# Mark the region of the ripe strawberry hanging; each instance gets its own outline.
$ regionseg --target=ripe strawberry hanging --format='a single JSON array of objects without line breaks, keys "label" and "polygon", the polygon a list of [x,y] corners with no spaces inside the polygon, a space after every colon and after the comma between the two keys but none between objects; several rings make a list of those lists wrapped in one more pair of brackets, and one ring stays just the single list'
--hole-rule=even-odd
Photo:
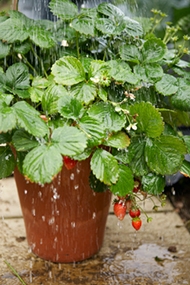
[{"label": "ripe strawberry hanging", "polygon": [[77,163],[77,160],[75,160],[67,156],[64,156],[64,163],[65,167],[69,170],[73,169]]},{"label": "ripe strawberry hanging", "polygon": [[123,220],[126,214],[126,210],[127,210],[125,203],[121,200],[119,202],[115,202],[114,205],[114,214],[116,215],[119,220]]},{"label": "ripe strawberry hanging", "polygon": [[141,213],[140,209],[138,208],[132,207],[129,212],[129,214],[132,218],[139,217]]},{"label": "ripe strawberry hanging", "polygon": [[137,231],[141,228],[142,224],[142,220],[138,217],[136,217],[132,219],[132,225]]}]

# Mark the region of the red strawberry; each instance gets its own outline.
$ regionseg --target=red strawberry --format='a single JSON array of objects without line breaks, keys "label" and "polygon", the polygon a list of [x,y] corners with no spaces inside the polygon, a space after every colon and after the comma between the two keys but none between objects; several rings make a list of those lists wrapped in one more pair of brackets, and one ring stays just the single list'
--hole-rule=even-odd
[{"label": "red strawberry", "polygon": [[126,207],[125,203],[122,202],[124,201],[119,201],[118,203],[117,201],[114,205],[114,213],[117,217],[119,220],[123,220],[126,214]]},{"label": "red strawberry", "polygon": [[132,226],[137,230],[139,230],[140,229],[142,224],[142,220],[138,217],[136,217],[132,219]]},{"label": "red strawberry", "polygon": [[141,213],[140,210],[141,209],[135,208],[131,208],[129,212],[129,214],[132,218],[139,217]]},{"label": "red strawberry", "polygon": [[77,163],[77,160],[75,160],[67,156],[64,156],[64,163],[65,167],[69,170],[73,169]]}]

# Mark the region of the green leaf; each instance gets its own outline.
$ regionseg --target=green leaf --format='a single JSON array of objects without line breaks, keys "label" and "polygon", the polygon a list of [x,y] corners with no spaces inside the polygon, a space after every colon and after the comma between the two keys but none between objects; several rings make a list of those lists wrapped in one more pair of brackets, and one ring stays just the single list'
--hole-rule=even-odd
[{"label": "green leaf", "polygon": [[40,76],[36,76],[33,78],[32,85],[34,87],[38,87],[40,89],[45,89],[49,84],[48,80],[45,78]]},{"label": "green leaf", "polygon": [[74,156],[83,152],[86,147],[87,142],[87,138],[85,134],[81,131],[75,127],[69,126],[65,126],[57,128],[53,131],[52,136],[52,142],[57,148],[62,155],[73,156]]},{"label": "green leaf", "polygon": [[104,127],[98,119],[90,117],[91,116],[85,115],[80,119],[79,124],[80,129],[86,133],[88,137],[88,145],[90,146],[94,146],[100,144],[105,135],[105,131]]},{"label": "green leaf", "polygon": [[12,100],[13,100],[14,96],[10,94],[0,94],[0,108],[4,108],[6,104],[7,105],[10,105]]},{"label": "green leaf", "polygon": [[58,102],[58,108],[59,112],[64,118],[71,119],[75,120],[75,121],[79,119],[83,115],[84,111],[84,110],[83,106],[80,101],[77,100],[77,99],[70,95],[65,94],[65,95],[60,98]]},{"label": "green leaf", "polygon": [[8,55],[10,50],[10,46],[5,43],[2,43],[0,40],[0,59],[4,58]]},{"label": "green leaf", "polygon": [[105,192],[107,189],[109,187],[95,177],[95,174],[94,176],[92,172],[91,172],[89,177],[89,181],[90,187],[93,191],[100,193],[98,192]]},{"label": "green leaf", "polygon": [[61,170],[63,164],[63,160],[62,156],[57,149],[53,146],[52,146],[41,145],[31,150],[26,156],[23,163],[23,173],[29,180],[33,182],[37,182],[42,184],[46,183],[50,183],[58,172]]},{"label": "green leaf", "polygon": [[97,10],[100,13],[111,18],[119,19],[124,17],[124,13],[117,7],[116,6],[111,4],[112,3],[102,3],[98,5]]},{"label": "green leaf", "polygon": [[147,174],[149,171],[147,164],[145,160],[145,150],[146,140],[143,138],[136,136],[138,137],[133,137],[131,140],[131,142],[128,148],[128,153],[129,163],[130,167],[135,175],[137,176],[141,176]]},{"label": "green leaf", "polygon": [[22,24],[28,28],[29,27],[33,26],[35,23],[36,22],[32,19],[31,19],[21,12],[14,10],[9,10],[8,13],[11,19],[15,19],[19,20]]},{"label": "green leaf", "polygon": [[43,92],[42,99],[42,107],[45,113],[50,114],[50,115],[55,114],[58,112],[58,103],[59,99],[63,96],[69,96],[68,91],[61,85],[52,84]]},{"label": "green leaf", "polygon": [[14,170],[15,166],[15,159],[13,154],[9,146],[0,146],[0,163],[1,167],[0,174],[0,179],[10,176]]},{"label": "green leaf", "polygon": [[20,127],[25,129],[26,131],[34,136],[41,137],[45,136],[48,132],[48,128],[44,121],[40,118],[40,113],[37,111],[30,105],[26,102],[24,101],[20,101],[13,105],[17,121]]},{"label": "green leaf", "polygon": [[104,79],[104,77],[110,77],[110,73],[109,75],[110,69],[108,63],[104,61],[100,60],[93,60],[90,65],[89,76],[92,81],[98,83],[102,84],[102,82]]},{"label": "green leaf", "polygon": [[38,146],[39,144],[39,143],[33,136],[29,134],[25,131],[20,129],[17,129],[12,138],[12,141],[14,146],[17,151],[27,151],[33,148]]},{"label": "green leaf", "polygon": [[102,182],[107,185],[111,185],[112,183],[116,183],[118,179],[119,173],[119,167],[116,159],[108,152],[102,149],[97,149],[94,153],[91,159],[91,169],[93,173],[96,177],[98,179]]},{"label": "green leaf", "polygon": [[142,177],[143,190],[147,192],[148,194],[152,195],[156,195],[156,196],[160,194],[164,191],[165,183],[165,177],[161,176],[162,175],[157,175],[153,173],[149,173],[149,174]]},{"label": "green leaf", "polygon": [[40,77],[42,76],[37,76],[36,78],[35,76],[32,82],[32,87],[31,87],[28,89],[30,96],[31,101],[36,103],[41,102],[43,94],[44,94],[44,90],[49,83],[47,79]]},{"label": "green leaf", "polygon": [[89,109],[89,115],[100,120],[104,126],[104,128],[108,130],[110,132],[115,132],[119,131],[124,127],[126,122],[126,118],[124,114],[116,112],[114,107],[109,103],[104,102],[100,102],[95,104]]},{"label": "green leaf", "polygon": [[10,130],[14,129],[16,126],[16,117],[14,111],[11,107],[7,106],[4,102],[4,104],[0,105],[0,133],[2,132],[4,133],[9,131]]},{"label": "green leaf", "polygon": [[107,97],[108,95],[106,90],[100,86],[99,87],[97,91],[99,97],[102,101],[106,102],[107,101]]},{"label": "green leaf", "polygon": [[127,61],[131,62],[138,63],[141,61],[141,55],[139,49],[134,45],[122,44],[119,49],[119,53],[121,57],[121,59]]},{"label": "green leaf", "polygon": [[155,87],[157,91],[165,96],[169,96],[177,92],[178,89],[177,80],[175,77],[169,74],[164,74],[161,80],[156,83],[155,86]]},{"label": "green leaf", "polygon": [[164,56],[166,51],[166,47],[162,40],[157,38],[152,38],[145,41],[145,42],[142,49],[143,61],[149,63],[157,62],[161,60]]},{"label": "green leaf", "polygon": [[171,101],[174,107],[181,110],[190,112],[190,95],[189,97],[190,91],[190,84],[185,83],[187,84],[185,86],[185,84],[183,85],[179,84],[179,87],[176,93],[171,97]]},{"label": "green leaf", "polygon": [[66,56],[59,59],[53,64],[52,69],[52,74],[56,77],[54,78],[56,83],[66,85],[74,85],[85,80],[85,72],[83,67],[81,63],[77,58],[70,56]]},{"label": "green leaf", "polygon": [[122,83],[127,82],[131,84],[135,84],[139,81],[138,80],[137,76],[133,73],[132,74],[131,69],[129,65],[125,62],[121,60],[112,60],[108,62],[108,64],[110,68],[110,74],[114,79],[115,80]]},{"label": "green leaf", "polygon": [[119,149],[113,148],[112,150],[112,154],[118,161],[123,163],[124,164],[128,164],[129,162],[128,150],[127,148],[125,149]]},{"label": "green leaf", "polygon": [[190,155],[190,135],[185,135],[184,134],[183,139],[187,148],[187,151]]},{"label": "green leaf", "polygon": [[186,177],[190,177],[190,162],[185,160],[184,160],[181,166],[179,171]]},{"label": "green leaf", "polygon": [[138,114],[137,119],[136,117],[137,127],[137,132],[141,132],[146,134],[147,137],[151,137],[154,138],[160,136],[164,129],[164,124],[161,115],[158,111],[151,103],[147,102],[139,102],[141,103],[136,103],[130,107],[130,114],[133,115]]},{"label": "green leaf", "polygon": [[110,189],[111,191],[114,195],[118,195],[122,197],[126,196],[128,194],[132,193],[134,186],[134,180],[132,172],[129,167],[128,167],[124,165],[119,165],[119,175],[118,180],[116,184],[111,185]]},{"label": "green leaf", "polygon": [[160,97],[155,91],[154,87],[148,86],[144,87],[143,87],[134,92],[135,98],[135,102],[143,102],[141,101],[149,102],[153,105],[158,105],[158,104]]},{"label": "green leaf", "polygon": [[157,139],[153,140],[149,139],[146,142],[145,153],[146,161],[148,165],[152,171],[158,174],[164,175],[168,175],[176,173],[179,169],[180,168],[184,158],[185,152],[186,154],[186,149],[185,145],[182,140],[176,137],[169,135],[164,135]]},{"label": "green leaf", "polygon": [[103,33],[103,34],[110,35],[116,35],[117,33],[116,27],[115,24],[112,19],[104,18],[98,18],[95,24],[96,28],[97,29]]},{"label": "green leaf", "polygon": [[108,138],[103,144],[107,146],[113,147],[119,149],[123,149],[129,146],[130,142],[130,139],[127,134],[121,131],[116,133],[111,134]]},{"label": "green leaf", "polygon": [[145,82],[153,82],[157,81],[162,78],[163,74],[163,70],[161,66],[159,64],[155,63],[147,63],[149,64],[141,65],[135,65],[134,68],[134,72],[138,77],[140,79]]},{"label": "green leaf", "polygon": [[12,91],[16,92],[17,89],[19,89],[23,90],[29,88],[30,84],[29,83],[29,73],[28,69],[26,65],[22,63],[16,63],[10,66],[9,67],[6,72],[6,84],[14,90]]},{"label": "green leaf", "polygon": [[125,28],[125,32],[129,35],[135,37],[142,36],[143,32],[143,28],[142,28],[141,24],[133,19],[130,18],[126,16],[124,18],[124,22],[126,27]]},{"label": "green leaf", "polygon": [[37,26],[32,26],[28,32],[29,32],[29,36],[32,41],[38,46],[42,48],[47,49],[52,47],[56,44],[54,40],[53,39],[52,34],[51,32],[46,30],[42,28]]},{"label": "green leaf", "polygon": [[9,43],[15,43],[13,42],[18,41],[22,42],[28,38],[29,34],[27,28],[23,22],[18,19],[12,19],[10,18],[5,21],[1,23],[0,24],[0,31],[1,31],[0,35],[0,39],[5,41]]},{"label": "green leaf", "polygon": [[88,81],[90,82],[82,82],[72,87],[70,91],[73,96],[77,98],[77,100],[81,101],[83,103],[88,105],[88,104],[94,100],[97,94],[97,89],[93,82]]},{"label": "green leaf", "polygon": [[51,0],[49,5],[50,9],[51,10],[53,14],[57,16],[63,20],[69,20],[75,18],[78,14],[78,10],[77,6],[70,1],[66,0]]},{"label": "green leaf", "polygon": [[91,156],[92,148],[85,148],[85,150],[83,152],[73,156],[72,157],[74,160],[81,161],[86,159],[89,158],[90,154]]},{"label": "green leaf", "polygon": [[30,87],[28,90],[30,97],[31,101],[36,103],[41,102],[43,94],[44,94],[44,90],[37,87]]},{"label": "green leaf", "polygon": [[19,43],[15,43],[13,47],[14,53],[15,51],[18,55],[18,53],[22,55],[28,53],[31,49],[31,47],[32,43],[27,41],[27,39],[25,42]]},{"label": "green leaf", "polygon": [[77,18],[72,21],[70,25],[71,25],[71,27],[75,29],[75,30],[81,34],[88,35],[92,36],[93,38],[95,34],[94,33],[94,19],[90,18],[91,17],[82,16],[79,18]]}]

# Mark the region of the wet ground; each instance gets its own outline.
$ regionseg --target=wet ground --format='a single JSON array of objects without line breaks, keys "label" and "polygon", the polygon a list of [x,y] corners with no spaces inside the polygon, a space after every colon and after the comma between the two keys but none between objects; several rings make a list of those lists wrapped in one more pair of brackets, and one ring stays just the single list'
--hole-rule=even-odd
[{"label": "wet ground", "polygon": [[0,182],[0,227],[1,231],[0,238],[0,284],[5,285],[16,285],[21,283],[14,275],[7,266],[4,261],[9,262],[24,280],[26,284],[33,284],[50,285],[60,284],[109,285],[113,284],[130,285],[177,285],[190,284],[190,235],[175,207],[168,201],[166,206],[156,213],[152,212],[150,202],[143,205],[153,219],[152,223],[147,224],[144,217],[142,229],[136,233],[131,226],[129,217],[126,217],[123,222],[118,222],[117,218],[113,215],[112,208],[108,217],[104,243],[102,248],[98,254],[92,258],[83,262],[72,264],[54,264],[40,259],[35,256],[29,251],[25,237],[24,225],[13,178],[9,178]]}]

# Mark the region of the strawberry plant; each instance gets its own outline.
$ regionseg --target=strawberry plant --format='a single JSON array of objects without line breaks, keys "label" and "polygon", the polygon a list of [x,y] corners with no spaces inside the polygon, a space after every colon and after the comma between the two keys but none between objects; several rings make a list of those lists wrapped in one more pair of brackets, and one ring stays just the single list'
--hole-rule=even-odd
[{"label": "strawberry plant", "polygon": [[188,70],[190,65],[182,56],[189,51],[185,45],[189,38],[184,35],[184,41],[178,45],[174,36],[178,32],[176,28],[166,26],[164,38],[157,38],[154,33],[155,27],[151,19],[133,19],[127,16],[117,7],[109,3],[103,3],[94,8],[81,9],[79,13],[76,5],[66,0],[51,0],[50,5],[51,12],[59,19],[55,22],[29,19],[18,11],[12,11],[0,14],[0,162],[1,166],[0,179],[9,176],[17,165],[21,173],[31,181],[42,184],[51,182],[64,166],[63,158],[68,157],[73,161],[80,161],[90,157],[91,174],[89,178],[91,187],[94,191],[104,191],[109,189],[113,194],[122,197],[130,196],[133,200],[139,192],[143,198],[152,195],[158,196],[163,192],[165,184],[165,175],[171,175],[179,171],[188,176],[190,175],[190,163],[184,158],[190,151],[190,137],[182,135],[177,129],[182,125],[190,125],[190,96],[190,82]]}]

